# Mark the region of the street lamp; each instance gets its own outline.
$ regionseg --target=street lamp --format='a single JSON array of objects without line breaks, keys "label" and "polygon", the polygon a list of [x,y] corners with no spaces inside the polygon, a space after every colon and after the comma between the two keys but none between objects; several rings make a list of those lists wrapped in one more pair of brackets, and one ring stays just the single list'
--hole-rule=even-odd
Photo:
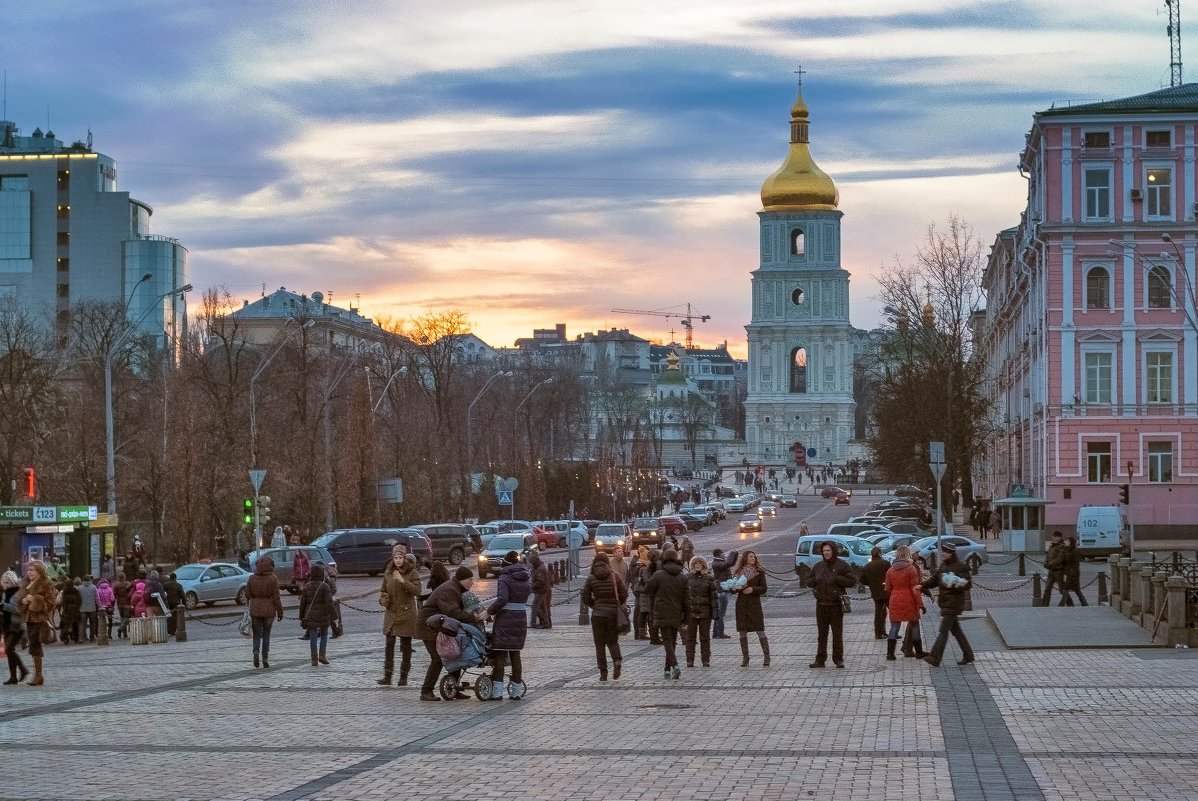
[{"label": "street lamp", "polygon": [[513,458],[518,450],[517,445],[518,414],[520,409],[532,396],[538,389],[553,382],[552,376],[533,386],[520,402],[516,406],[513,413]]},{"label": "street lamp", "polygon": [[[283,338],[265,360],[260,363],[252,375],[249,383],[250,405],[250,429],[251,465],[254,469],[258,468],[256,409],[256,399],[255,384],[265,370],[286,344],[295,331],[291,331]],[[313,326],[316,320],[308,319],[297,331],[302,331]],[[289,317],[284,322],[284,327],[294,322],[295,318]]]},{"label": "street lamp", "polygon": [[490,377],[471,402],[468,407],[467,416],[467,468],[472,477],[473,471],[473,411],[475,406],[491,385],[495,380],[501,377],[512,377],[513,371],[500,371]]},{"label": "street lamp", "polygon": [[[110,343],[105,353],[104,369],[106,456],[106,474],[107,508],[108,513],[115,514],[117,509],[116,488],[112,369],[112,364],[116,351],[140,325],[158,303],[173,295],[182,295],[192,290],[192,285],[188,284],[182,287],[167,291],[151,302],[132,326],[128,327]],[[137,288],[153,277],[149,272],[140,278],[131,291],[122,313],[122,321],[126,320],[129,307]]]},{"label": "street lamp", "polygon": [[[389,388],[396,378],[407,373],[409,369],[405,366],[401,366],[395,371],[391,375],[386,382],[377,402],[371,400],[371,405],[372,413],[377,413],[379,407],[383,401]],[[369,377],[373,372],[368,364],[365,368],[367,375],[367,386],[369,395],[371,389]]]},{"label": "street lamp", "polygon": [[[1181,309],[1187,322],[1193,330],[1198,331],[1198,319],[1195,318],[1194,307],[1198,302],[1198,292],[1191,281],[1185,260],[1178,245],[1168,232],[1162,232],[1161,241],[1171,246],[1176,258],[1176,270],[1182,277],[1186,295],[1183,299],[1176,290],[1174,281],[1170,281],[1169,286],[1170,295]],[[1151,265],[1145,264],[1146,270],[1151,270]]]}]

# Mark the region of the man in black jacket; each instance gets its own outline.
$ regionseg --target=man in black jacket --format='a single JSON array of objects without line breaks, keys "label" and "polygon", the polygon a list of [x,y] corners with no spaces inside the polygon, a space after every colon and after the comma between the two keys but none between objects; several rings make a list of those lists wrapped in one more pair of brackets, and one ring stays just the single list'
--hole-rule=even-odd
[{"label": "man in black jacket", "polygon": [[939,587],[938,600],[941,621],[938,636],[925,661],[934,667],[939,667],[950,632],[962,650],[962,659],[958,661],[958,665],[967,665],[974,661],[972,649],[961,628],[958,619],[964,609],[967,592],[971,586],[970,571],[968,565],[957,558],[955,546],[947,542],[941,545],[942,557],[940,565],[921,586],[927,590]]},{"label": "man in black jacket", "polygon": [[885,578],[891,564],[882,557],[882,552],[880,548],[874,547],[871,552],[871,560],[865,567],[862,574],[862,582],[868,586],[875,606],[874,611],[874,627],[876,640],[886,639],[886,620],[889,595],[885,588]]},{"label": "man in black jacket", "polygon": [[1052,532],[1050,544],[1047,550],[1044,565],[1047,571],[1047,582],[1042,597],[1041,605],[1048,607],[1054,585],[1065,599],[1069,599],[1066,584],[1067,551],[1061,531],[1057,530]]},{"label": "man in black jacket", "polygon": [[720,583],[731,578],[731,568],[721,549],[717,548],[713,550],[712,569],[712,574],[717,586],[717,608],[714,612],[713,619],[713,639],[726,639],[731,637],[725,634],[724,625],[724,619],[729,603],[729,593],[719,588]]},{"label": "man in black jacket", "polygon": [[679,630],[687,618],[689,609],[687,580],[676,552],[668,548],[662,555],[661,568],[652,574],[645,586],[643,592],[647,599],[651,623],[660,633],[660,640],[665,650],[665,667],[663,678],[678,679],[681,674],[676,655],[676,648]]},{"label": "man in black jacket", "polygon": [[170,573],[168,579],[164,584],[165,602],[169,611],[167,624],[168,628],[168,635],[174,636],[176,634],[177,622],[175,611],[184,601],[184,590],[175,573]]},{"label": "man in black jacket", "polygon": [[837,668],[844,668],[843,629],[843,602],[841,597],[845,591],[857,584],[857,577],[849,565],[837,557],[837,542],[827,541],[820,546],[821,560],[812,570],[806,583],[813,591],[816,603],[816,621],[818,629],[818,648],[815,661],[808,666],[814,668],[824,668],[827,658],[827,646],[828,634],[831,629],[833,642],[833,662]]}]

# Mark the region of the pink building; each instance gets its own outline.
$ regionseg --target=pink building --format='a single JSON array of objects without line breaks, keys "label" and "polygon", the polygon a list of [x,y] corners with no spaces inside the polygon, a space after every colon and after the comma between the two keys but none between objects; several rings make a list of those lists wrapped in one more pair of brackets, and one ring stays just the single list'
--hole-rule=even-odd
[{"label": "pink building", "polygon": [[1198,248],[1198,181],[1194,169],[1198,134],[1198,84],[1187,84],[1121,100],[1052,108],[1036,114],[1019,166],[1028,181],[1028,200],[1019,225],[998,234],[983,277],[988,307],[975,321],[976,344],[992,379],[997,435],[976,469],[975,487],[989,487],[995,499],[1006,497],[1016,483],[1048,501],[1044,527],[1072,533],[1080,506],[1118,504],[1123,484],[1130,484],[1130,516],[1138,547],[1198,548],[1198,318],[1195,314],[1195,259]]}]

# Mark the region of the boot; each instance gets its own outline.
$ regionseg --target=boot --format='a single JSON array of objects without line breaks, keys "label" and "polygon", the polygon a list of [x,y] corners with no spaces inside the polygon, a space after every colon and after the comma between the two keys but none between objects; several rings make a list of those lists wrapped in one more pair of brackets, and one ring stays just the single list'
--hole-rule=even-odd
[{"label": "boot", "polygon": [[622,662],[619,660],[613,660],[613,671],[612,676],[613,680],[617,680],[621,677]]},{"label": "boot", "polygon": [[893,639],[887,639],[887,654],[886,659],[889,661],[896,661],[896,652],[897,640]]},{"label": "boot", "polygon": [[42,672],[43,662],[43,656],[35,655],[32,657],[34,665],[34,677],[29,681],[29,686],[41,686],[44,684],[44,680]]},{"label": "boot", "polygon": [[319,655],[318,660],[320,664],[326,665],[330,664],[323,650]]},{"label": "boot", "polygon": [[759,639],[763,654],[763,667],[770,667],[770,652],[768,638],[764,637]]},{"label": "boot", "polygon": [[259,653],[253,653],[253,667],[257,669],[260,665]]},{"label": "boot", "polygon": [[407,686],[408,682],[408,671],[401,671],[397,686]]},{"label": "boot", "polygon": [[742,633],[739,637],[742,657],[741,667],[747,667],[749,664],[749,655],[747,634]]},{"label": "boot", "polygon": [[376,680],[376,684],[383,686],[387,686],[391,684],[392,675],[390,671],[385,671],[382,678]]}]

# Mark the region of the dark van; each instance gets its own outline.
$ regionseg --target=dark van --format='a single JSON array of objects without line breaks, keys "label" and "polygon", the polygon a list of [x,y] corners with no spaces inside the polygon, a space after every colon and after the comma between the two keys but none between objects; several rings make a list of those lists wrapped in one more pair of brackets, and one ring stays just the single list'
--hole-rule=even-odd
[{"label": "dark van", "polygon": [[433,560],[447,561],[454,566],[461,564],[468,554],[473,553],[472,533],[475,533],[471,525],[445,523],[415,526],[411,527],[420,532],[430,541]]},{"label": "dark van", "polygon": [[381,573],[389,559],[394,545],[403,544],[423,564],[430,560],[431,549],[427,539],[414,529],[381,528],[377,529],[347,529],[330,531],[313,540],[312,544],[327,549],[336,561],[339,574],[365,573],[375,577]]}]

